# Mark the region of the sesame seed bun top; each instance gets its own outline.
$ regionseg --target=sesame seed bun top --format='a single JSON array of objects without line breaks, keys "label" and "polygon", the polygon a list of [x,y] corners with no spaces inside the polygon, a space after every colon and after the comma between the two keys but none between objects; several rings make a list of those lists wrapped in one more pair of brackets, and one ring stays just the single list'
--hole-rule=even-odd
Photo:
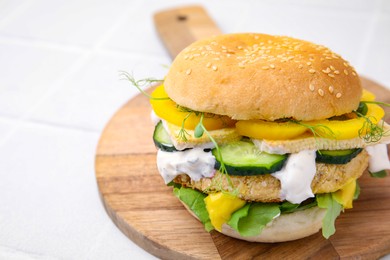
[{"label": "sesame seed bun top", "polygon": [[164,81],[165,89],[172,100],[182,106],[198,111],[230,116],[234,119],[244,120],[253,119],[275,120],[282,118],[292,118],[305,121],[323,119],[347,113],[357,109],[362,92],[360,80],[354,68],[346,61],[326,47],[301,40],[283,36],[274,36],[262,34],[226,34],[198,41],[185,48],[175,59]]}]

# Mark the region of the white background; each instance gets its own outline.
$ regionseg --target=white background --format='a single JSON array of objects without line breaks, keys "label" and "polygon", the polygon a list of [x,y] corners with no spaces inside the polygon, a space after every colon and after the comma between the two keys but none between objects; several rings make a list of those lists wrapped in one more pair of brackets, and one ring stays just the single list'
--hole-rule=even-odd
[{"label": "white background", "polygon": [[73,0],[61,1],[39,0],[0,0],[0,259],[149,259],[154,258],[135,245],[116,228],[103,209],[98,193],[94,170],[94,154],[99,137],[105,125],[116,110],[137,93],[127,82],[119,80],[118,70],[132,71],[137,78],[153,76],[161,79],[166,73],[170,60],[154,29],[152,18],[153,13],[159,10],[185,4],[202,3],[223,32],[257,32],[288,35],[326,45],[352,63],[359,73],[390,87],[390,1],[384,0],[313,0],[213,1],[190,1]]}]

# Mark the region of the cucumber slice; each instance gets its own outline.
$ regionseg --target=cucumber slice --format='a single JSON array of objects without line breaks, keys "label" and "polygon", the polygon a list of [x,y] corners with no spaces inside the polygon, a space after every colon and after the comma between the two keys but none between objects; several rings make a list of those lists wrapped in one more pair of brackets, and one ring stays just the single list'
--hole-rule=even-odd
[{"label": "cucumber slice", "polygon": [[323,150],[317,151],[316,156],[316,162],[332,164],[345,164],[349,162],[360,153],[363,149],[361,148],[356,148],[358,149],[337,150]]},{"label": "cucumber slice", "polygon": [[167,152],[170,152],[177,151],[172,142],[169,135],[164,128],[162,122],[160,121],[156,126],[153,135],[153,140],[157,148]]},{"label": "cucumber slice", "polygon": [[[248,141],[236,141],[219,147],[226,169],[229,175],[239,175],[246,176],[251,175],[266,174],[276,172],[282,168],[287,158],[287,155],[283,155],[269,154],[264,152],[260,152],[256,146],[252,142]],[[219,169],[221,165],[221,159],[218,152],[216,148],[212,149],[212,153],[216,158],[215,169]]]}]

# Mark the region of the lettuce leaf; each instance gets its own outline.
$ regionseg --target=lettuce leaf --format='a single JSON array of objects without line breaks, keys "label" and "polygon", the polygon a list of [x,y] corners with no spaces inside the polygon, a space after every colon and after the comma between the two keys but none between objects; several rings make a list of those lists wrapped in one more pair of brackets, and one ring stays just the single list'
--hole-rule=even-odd
[{"label": "lettuce leaf", "polygon": [[322,225],[322,232],[323,236],[327,239],[336,232],[335,225],[335,221],[341,212],[342,208],[341,204],[338,203],[333,197],[331,193],[327,193],[325,194],[317,194],[316,198],[317,200],[318,207],[322,208],[327,209]]},{"label": "lettuce leaf", "polygon": [[261,233],[261,232],[265,226],[281,213],[280,210],[280,205],[273,203],[254,203],[246,205],[242,208],[233,213],[231,218],[228,223],[231,227],[238,231],[242,236],[255,236]]},{"label": "lettuce leaf", "polygon": [[315,199],[311,199],[306,201],[305,201],[300,204],[294,204],[290,202],[286,201],[282,202],[280,205],[280,209],[282,214],[291,213],[304,210],[317,206],[317,202]]},{"label": "lettuce leaf", "polygon": [[204,199],[207,195],[203,193],[193,189],[189,188],[180,187],[180,188],[175,187],[173,191],[176,197],[177,197],[190,208],[193,213],[197,216],[204,225],[206,230],[208,232],[214,229],[213,225],[211,224],[208,212],[205,204]]},{"label": "lettuce leaf", "polygon": [[360,195],[360,186],[357,180],[356,181],[356,187],[354,197],[354,198],[352,199],[357,200]]}]

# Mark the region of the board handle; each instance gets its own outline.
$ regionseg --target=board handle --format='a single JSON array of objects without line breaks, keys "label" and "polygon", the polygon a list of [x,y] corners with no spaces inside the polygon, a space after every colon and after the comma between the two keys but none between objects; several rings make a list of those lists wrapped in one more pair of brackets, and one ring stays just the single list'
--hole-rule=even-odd
[{"label": "board handle", "polygon": [[188,6],[184,7],[166,10],[155,13],[154,18],[155,26],[160,37],[173,60],[178,53],[190,44],[197,40],[220,34],[222,33],[214,21],[210,17],[203,7],[199,6]]}]

